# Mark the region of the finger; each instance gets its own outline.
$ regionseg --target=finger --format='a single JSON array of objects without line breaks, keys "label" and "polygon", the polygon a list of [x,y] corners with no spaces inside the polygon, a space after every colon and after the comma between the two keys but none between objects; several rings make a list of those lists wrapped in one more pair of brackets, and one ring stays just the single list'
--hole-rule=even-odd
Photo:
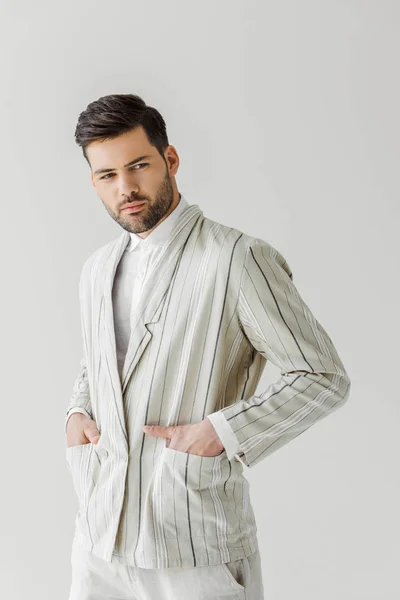
[{"label": "finger", "polygon": [[171,439],[177,426],[160,426],[156,425],[150,426],[145,425],[147,426],[143,426],[143,431],[148,435],[155,437],[159,437]]}]

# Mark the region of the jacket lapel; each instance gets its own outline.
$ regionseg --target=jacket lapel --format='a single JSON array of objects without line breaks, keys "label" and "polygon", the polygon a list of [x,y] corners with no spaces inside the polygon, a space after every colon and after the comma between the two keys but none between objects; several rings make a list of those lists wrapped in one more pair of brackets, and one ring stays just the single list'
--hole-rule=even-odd
[{"label": "jacket lapel", "polygon": [[[94,359],[94,372],[97,373],[102,369],[110,381],[111,399],[114,403],[122,431],[127,443],[127,435],[125,423],[122,393],[117,361],[116,344],[112,298],[112,287],[116,270],[120,259],[130,239],[129,232],[125,231],[114,242],[106,246],[92,267],[92,275],[94,283],[92,298],[92,310],[93,314],[92,321],[92,352]],[[97,386],[98,374],[94,381]]]},{"label": "jacket lapel", "polygon": [[152,337],[152,329],[147,327],[148,324],[157,322],[160,318],[167,293],[179,264],[184,245],[198,219],[202,217],[203,213],[198,205],[189,205],[178,218],[166,242],[156,250],[151,262],[150,271],[144,280],[138,304],[132,315],[130,339],[122,371],[122,392],[124,393],[132,373]]}]

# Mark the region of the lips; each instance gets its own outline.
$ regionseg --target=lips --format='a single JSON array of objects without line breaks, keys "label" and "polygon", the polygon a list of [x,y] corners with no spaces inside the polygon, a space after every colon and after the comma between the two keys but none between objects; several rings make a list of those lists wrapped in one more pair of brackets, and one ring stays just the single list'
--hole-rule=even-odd
[{"label": "lips", "polygon": [[140,210],[144,206],[145,202],[140,202],[136,203],[131,203],[127,205],[124,206],[121,210],[129,212],[136,212]]}]

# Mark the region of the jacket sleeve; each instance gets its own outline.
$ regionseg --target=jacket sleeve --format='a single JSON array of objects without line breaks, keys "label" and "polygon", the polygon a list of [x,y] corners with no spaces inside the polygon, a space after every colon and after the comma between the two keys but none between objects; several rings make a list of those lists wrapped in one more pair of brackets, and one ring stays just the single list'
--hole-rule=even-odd
[{"label": "jacket sleeve", "polygon": [[72,413],[79,412],[83,414],[93,419],[89,383],[88,376],[85,349],[84,324],[82,314],[84,292],[83,294],[84,286],[87,281],[88,274],[87,269],[90,271],[90,257],[85,262],[82,267],[80,275],[78,288],[80,308],[81,327],[83,346],[83,350],[79,365],[79,370],[73,386],[72,394],[69,400],[64,425],[64,429],[66,430],[68,420]]},{"label": "jacket sleeve", "polygon": [[78,375],[74,383],[72,394],[69,400],[65,422],[65,430],[69,416],[75,412],[80,412],[91,418],[92,418],[90,393],[87,372],[86,362],[83,356],[80,361]]},{"label": "jacket sleeve", "polygon": [[[330,337],[314,316],[294,285],[292,271],[281,253],[268,243],[255,237],[248,247],[239,290],[238,311],[240,327],[255,350],[280,369],[281,373],[279,380],[269,385],[265,391],[240,400],[208,416],[222,439],[227,439],[231,452],[227,452],[229,460],[235,456],[247,466],[252,467],[344,404],[350,393],[350,380]],[[238,445],[234,444],[232,433],[236,438]]]}]

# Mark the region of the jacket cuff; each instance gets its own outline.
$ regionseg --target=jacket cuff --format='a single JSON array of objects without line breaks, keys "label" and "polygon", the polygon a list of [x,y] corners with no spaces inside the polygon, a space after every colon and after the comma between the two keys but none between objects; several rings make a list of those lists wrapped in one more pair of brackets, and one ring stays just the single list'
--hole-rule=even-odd
[{"label": "jacket cuff", "polygon": [[218,411],[206,416],[211,422],[215,429],[226,451],[228,459],[232,460],[235,455],[237,454],[240,449],[240,443],[222,412]]}]

